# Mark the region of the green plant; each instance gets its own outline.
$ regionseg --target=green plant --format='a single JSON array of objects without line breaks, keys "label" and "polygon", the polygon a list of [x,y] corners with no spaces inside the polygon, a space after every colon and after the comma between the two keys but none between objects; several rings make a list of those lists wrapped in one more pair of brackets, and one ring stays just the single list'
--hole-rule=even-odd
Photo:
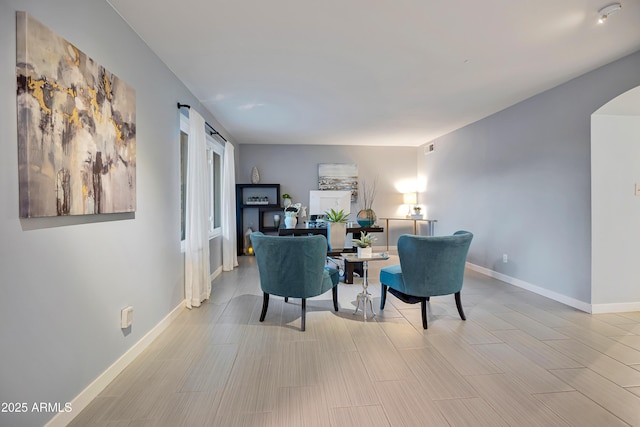
[{"label": "green plant", "polygon": [[325,217],[326,221],[334,223],[343,223],[347,222],[348,217],[349,213],[345,213],[343,209],[339,211],[335,211],[334,209],[330,209],[329,211],[325,211]]},{"label": "green plant", "polygon": [[355,245],[359,247],[364,248],[371,246],[376,237],[371,235],[364,231],[362,231],[358,239],[352,239],[352,241]]},{"label": "green plant", "polygon": [[291,196],[287,193],[286,193],[282,195],[282,198],[285,199],[291,199]]}]

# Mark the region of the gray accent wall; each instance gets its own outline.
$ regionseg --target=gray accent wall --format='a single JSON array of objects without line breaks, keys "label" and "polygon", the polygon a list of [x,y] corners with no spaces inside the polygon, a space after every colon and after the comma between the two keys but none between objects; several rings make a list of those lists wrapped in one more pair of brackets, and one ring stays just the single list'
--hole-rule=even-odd
[{"label": "gray accent wall", "polygon": [[[236,183],[250,183],[251,167],[256,166],[259,171],[261,183],[281,184],[281,194],[288,193],[292,196],[294,202],[299,202],[308,207],[309,191],[318,189],[318,163],[354,163],[358,165],[359,179],[371,184],[377,176],[377,194],[372,207],[379,218],[405,216],[406,212],[402,207],[403,200],[401,190],[403,183],[416,181],[416,147],[344,146],[280,145],[241,144],[236,152],[238,159],[238,166],[236,170]],[[390,246],[395,246],[398,236],[403,233],[412,231],[412,226],[401,223],[394,223],[390,228]],[[352,205],[350,218],[354,221],[360,207],[357,203]],[[374,245],[384,246],[386,242],[384,234],[380,234]]]},{"label": "gray accent wall", "polygon": [[[592,113],[618,95],[640,84],[640,51],[522,102],[435,140],[436,151],[425,156],[421,148],[418,158],[418,176],[427,183],[426,190],[419,195],[420,202],[426,204],[429,215],[439,220],[438,231],[447,234],[459,229],[471,230],[475,236],[467,259],[472,263],[579,302],[591,304],[591,251],[590,120]],[[503,263],[503,254],[507,254],[509,262]]]},{"label": "gray accent wall", "polygon": [[[0,374],[0,402],[69,402],[181,303],[184,298],[183,279],[183,256],[180,250],[179,120],[177,101],[201,107],[198,101],[104,0],[1,0],[0,5],[0,190]],[[56,218],[19,219],[18,192],[15,65],[16,59],[15,10],[25,10],[136,89],[137,113],[137,212],[126,214]],[[0,426],[42,426],[56,414],[31,412],[24,414],[0,413]],[[130,331],[120,330],[120,309],[128,305],[134,306],[134,321]],[[213,271],[219,267],[219,240],[212,242]],[[210,117],[205,118],[222,132],[227,133]]]}]

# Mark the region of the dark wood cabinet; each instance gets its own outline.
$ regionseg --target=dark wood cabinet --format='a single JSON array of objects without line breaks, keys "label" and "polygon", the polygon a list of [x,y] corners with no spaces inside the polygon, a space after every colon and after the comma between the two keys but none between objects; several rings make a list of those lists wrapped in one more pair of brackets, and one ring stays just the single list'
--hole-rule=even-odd
[{"label": "dark wood cabinet", "polygon": [[270,232],[278,232],[272,221],[268,224],[265,221],[265,213],[281,211],[281,221],[284,221],[284,208],[280,206],[280,184],[236,184],[236,222],[237,244],[237,255],[244,255],[244,235],[249,225],[244,223],[244,214],[246,210],[251,210],[257,214],[257,225],[253,224],[253,231]]}]

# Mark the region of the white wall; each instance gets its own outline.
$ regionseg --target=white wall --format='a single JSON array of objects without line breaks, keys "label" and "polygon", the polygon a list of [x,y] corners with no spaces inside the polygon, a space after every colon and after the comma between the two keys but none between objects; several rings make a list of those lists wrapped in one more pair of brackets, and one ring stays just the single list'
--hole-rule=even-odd
[{"label": "white wall", "polygon": [[[179,125],[178,101],[200,107],[198,101],[113,10],[104,0],[1,0],[0,5],[0,170],[0,353],[0,402],[69,402],[184,300],[183,279],[183,257],[180,250]],[[137,105],[137,211],[133,214],[102,215],[58,218],[18,219],[18,172],[17,168],[15,10],[25,10],[136,89]],[[55,414],[30,412],[25,414],[0,413],[0,426],[41,426]],[[134,323],[129,333],[123,333],[119,324],[120,309],[127,305],[134,305]],[[206,117],[221,132],[226,133],[211,117]]]},{"label": "white wall", "polygon": [[640,86],[610,101],[592,116],[591,127],[592,264],[592,302],[595,311],[622,311],[640,308],[640,281],[638,271],[638,264],[640,241],[640,196],[635,196],[635,185],[640,185]]}]

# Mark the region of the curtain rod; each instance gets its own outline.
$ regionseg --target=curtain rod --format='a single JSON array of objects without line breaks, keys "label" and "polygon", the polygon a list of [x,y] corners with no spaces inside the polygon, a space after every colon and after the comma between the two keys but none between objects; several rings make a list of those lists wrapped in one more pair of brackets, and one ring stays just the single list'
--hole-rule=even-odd
[{"label": "curtain rod", "polygon": [[[205,125],[209,127],[212,131],[210,131],[210,135],[213,136],[213,135],[217,135],[226,142],[228,142],[226,138],[221,134],[207,122],[205,120]],[[177,108],[180,109],[184,107],[185,108],[190,109],[191,107],[190,105],[186,104],[182,104],[178,102],[177,104]]]}]

